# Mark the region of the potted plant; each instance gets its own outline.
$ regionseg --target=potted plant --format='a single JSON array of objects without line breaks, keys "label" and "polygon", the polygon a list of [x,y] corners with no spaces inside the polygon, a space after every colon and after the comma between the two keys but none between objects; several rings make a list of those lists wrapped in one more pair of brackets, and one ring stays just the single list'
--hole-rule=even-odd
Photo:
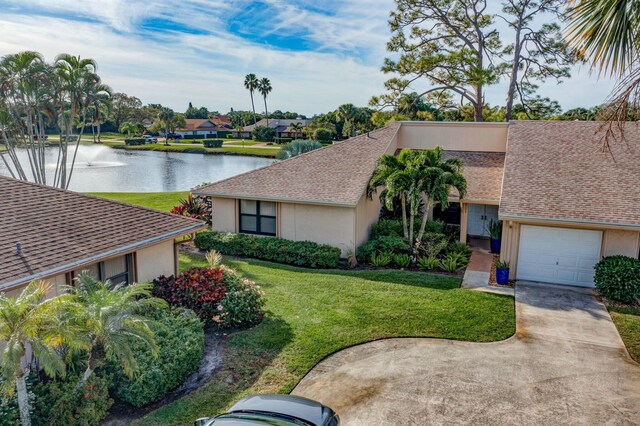
[{"label": "potted plant", "polygon": [[498,261],[496,264],[496,280],[497,284],[502,285],[508,285],[509,281],[509,261]]},{"label": "potted plant", "polygon": [[487,232],[488,232],[491,240],[490,245],[491,252],[495,253],[499,253],[501,246],[502,224],[499,220],[490,220],[489,224],[487,228]]}]

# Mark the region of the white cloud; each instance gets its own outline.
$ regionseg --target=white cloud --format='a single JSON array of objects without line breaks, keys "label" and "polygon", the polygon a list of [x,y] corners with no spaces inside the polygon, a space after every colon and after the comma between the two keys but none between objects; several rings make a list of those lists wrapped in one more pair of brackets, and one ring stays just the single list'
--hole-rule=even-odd
[{"label": "white cloud", "polygon": [[[40,51],[51,61],[57,53],[66,52],[96,59],[102,79],[116,90],[139,96],[143,101],[166,104],[177,110],[185,110],[188,101],[222,111],[250,108],[249,96],[243,87],[244,75],[250,72],[270,77],[274,89],[269,98],[269,109],[293,110],[310,115],[332,109],[345,102],[365,105],[371,96],[382,92],[385,75],[378,71],[386,54],[385,47],[389,34],[387,22],[393,0],[311,1],[267,0],[272,25],[264,27],[264,38],[275,32],[281,36],[304,37],[318,48],[311,51],[294,51],[277,49],[262,43],[249,41],[228,32],[227,22],[233,11],[248,4],[250,0],[195,0],[179,1],[87,0],[80,2],[73,0],[0,0],[0,56],[27,49]],[[540,94],[560,101],[563,107],[590,106],[603,101],[613,84],[608,81],[599,82],[584,69],[577,69],[573,78],[559,86],[552,82],[542,85]],[[204,31],[193,34],[167,31],[156,33],[141,28],[141,23],[150,18],[163,19]],[[500,85],[487,89],[487,100],[492,104],[503,104],[505,87]],[[319,8],[333,11],[330,17]],[[25,6],[34,12],[25,15]],[[35,16],[44,12],[49,16]]]}]

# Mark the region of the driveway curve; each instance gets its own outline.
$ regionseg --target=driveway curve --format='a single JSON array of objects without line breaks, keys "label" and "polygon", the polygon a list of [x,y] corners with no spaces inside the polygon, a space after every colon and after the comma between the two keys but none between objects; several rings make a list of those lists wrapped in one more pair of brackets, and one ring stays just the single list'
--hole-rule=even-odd
[{"label": "driveway curve", "polygon": [[434,339],[388,339],[361,345],[338,352],[321,362],[302,380],[292,393],[315,399],[336,409],[345,426],[455,424],[529,425],[536,424],[558,424],[640,425],[640,366],[630,358],[605,307],[587,290],[530,283],[518,283],[516,290],[517,335],[507,340],[493,343],[475,343]]}]

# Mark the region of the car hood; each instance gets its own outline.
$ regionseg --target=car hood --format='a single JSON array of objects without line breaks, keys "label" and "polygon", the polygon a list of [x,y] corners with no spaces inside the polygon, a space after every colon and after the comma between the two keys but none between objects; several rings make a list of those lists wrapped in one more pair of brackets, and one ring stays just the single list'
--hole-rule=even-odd
[{"label": "car hood", "polygon": [[333,410],[317,402],[301,397],[289,395],[255,395],[243,399],[236,403],[229,411],[231,413],[241,411],[253,411],[278,413],[304,420],[318,426],[324,425],[334,414]]}]

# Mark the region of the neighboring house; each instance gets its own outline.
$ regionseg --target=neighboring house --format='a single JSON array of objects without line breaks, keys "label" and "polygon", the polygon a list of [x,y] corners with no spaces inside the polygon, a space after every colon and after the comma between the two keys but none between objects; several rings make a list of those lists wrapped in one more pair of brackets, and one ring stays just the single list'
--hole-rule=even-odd
[{"label": "neighboring house", "polygon": [[[303,129],[313,120],[305,119],[269,119],[267,124],[267,119],[262,119],[254,125],[245,126],[242,133],[237,136],[246,137],[251,137],[251,134],[256,127],[268,127],[276,129],[276,138],[301,138],[303,135]],[[300,131],[290,127],[290,126],[298,123],[301,127]]]},{"label": "neighboring house", "polygon": [[192,135],[192,136],[213,137],[220,137],[229,133],[233,130],[227,120],[225,121],[219,117],[215,118],[209,119],[185,119],[186,128],[180,129],[176,129],[175,133],[184,137]]},{"label": "neighboring house", "polygon": [[53,285],[52,293],[58,294],[61,285],[70,285],[81,271],[88,270],[100,279],[127,283],[149,281],[161,275],[171,275],[178,271],[177,239],[204,229],[207,224],[193,219],[169,214],[5,177],[0,177],[0,197],[3,201],[3,207],[0,213],[0,292],[16,296],[32,279],[45,279]]},{"label": "neighboring house", "polygon": [[600,122],[546,122],[524,121],[511,123],[467,123],[409,122],[393,123],[382,129],[201,188],[197,193],[213,197],[213,228],[220,231],[253,233],[295,240],[309,240],[340,247],[344,256],[366,241],[372,224],[377,221],[381,206],[377,194],[370,200],[366,195],[367,185],[379,156],[404,148],[423,149],[442,146],[446,156],[455,156],[464,160],[468,191],[462,202],[454,194],[451,199],[454,214],[434,213],[460,225],[460,240],[466,242],[469,236],[487,236],[487,227],[491,219],[504,221],[501,258],[511,262],[511,278],[593,287],[593,267],[602,256],[622,254],[638,258],[640,246],[640,128],[635,124],[628,124],[625,141],[613,143],[613,157],[598,150],[601,142]]}]

